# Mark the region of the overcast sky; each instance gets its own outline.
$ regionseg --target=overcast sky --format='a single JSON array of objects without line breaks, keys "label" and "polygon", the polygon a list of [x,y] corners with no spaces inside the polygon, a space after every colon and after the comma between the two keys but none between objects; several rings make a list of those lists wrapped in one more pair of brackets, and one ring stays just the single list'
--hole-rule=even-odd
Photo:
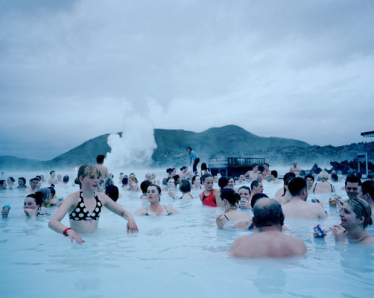
[{"label": "overcast sky", "polygon": [[123,130],[136,132],[139,124],[124,128],[129,119],[140,116],[155,128],[180,129],[200,132],[209,128],[235,124],[259,136],[273,136],[297,139],[316,145],[340,145],[373,140],[361,137],[360,133],[374,130],[374,1],[298,1],[240,1],[174,1],[119,1],[0,0],[0,117],[1,121],[0,154],[45,160],[50,159],[102,134],[118,132]]}]

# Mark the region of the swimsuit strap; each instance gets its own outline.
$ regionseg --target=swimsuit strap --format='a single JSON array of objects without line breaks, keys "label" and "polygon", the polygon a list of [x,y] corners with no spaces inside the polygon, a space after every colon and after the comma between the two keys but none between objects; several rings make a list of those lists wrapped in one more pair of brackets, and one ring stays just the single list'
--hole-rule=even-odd
[{"label": "swimsuit strap", "polygon": [[148,211],[148,207],[146,207],[146,211],[145,215],[149,216]]},{"label": "swimsuit strap", "polygon": [[317,182],[314,186],[313,191],[314,194],[315,192],[315,190],[318,183]]},{"label": "swimsuit strap", "polygon": [[164,204],[163,208],[164,207],[167,213],[167,215],[170,215],[171,214],[168,210],[166,206]]},{"label": "swimsuit strap", "polygon": [[229,220],[229,219],[226,215],[225,213],[224,216],[227,220],[228,222]]},{"label": "swimsuit strap", "polygon": [[254,224],[253,222],[252,222],[248,229],[249,230],[253,230]]}]

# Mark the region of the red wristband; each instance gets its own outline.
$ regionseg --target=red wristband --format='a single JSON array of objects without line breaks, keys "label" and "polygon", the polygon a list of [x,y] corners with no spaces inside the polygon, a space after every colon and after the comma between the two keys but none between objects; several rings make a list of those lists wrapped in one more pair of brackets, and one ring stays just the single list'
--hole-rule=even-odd
[{"label": "red wristband", "polygon": [[67,233],[68,230],[73,229],[69,227],[70,228],[66,228],[63,232],[63,235],[66,236],[68,236]]}]

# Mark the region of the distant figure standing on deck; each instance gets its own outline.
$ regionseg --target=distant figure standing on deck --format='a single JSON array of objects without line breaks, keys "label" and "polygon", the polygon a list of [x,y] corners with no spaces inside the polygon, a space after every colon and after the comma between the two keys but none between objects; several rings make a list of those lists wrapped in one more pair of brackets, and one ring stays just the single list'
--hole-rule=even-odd
[{"label": "distant figure standing on deck", "polygon": [[301,168],[297,166],[297,162],[295,161],[294,160],[293,165],[290,169],[290,172],[293,172],[296,176],[300,175],[301,169]]},{"label": "distant figure standing on deck", "polygon": [[108,169],[107,167],[103,166],[105,156],[103,155],[99,155],[96,157],[97,163],[98,164],[94,166],[99,170],[99,171],[101,175],[100,177],[100,181],[103,182],[104,182],[106,178],[109,178],[109,174]]},{"label": "distant figure standing on deck", "polygon": [[200,161],[200,160],[197,154],[194,151],[193,152],[191,147],[187,147],[186,149],[190,156],[190,165],[193,164],[193,173],[196,174],[197,174],[197,166]]}]

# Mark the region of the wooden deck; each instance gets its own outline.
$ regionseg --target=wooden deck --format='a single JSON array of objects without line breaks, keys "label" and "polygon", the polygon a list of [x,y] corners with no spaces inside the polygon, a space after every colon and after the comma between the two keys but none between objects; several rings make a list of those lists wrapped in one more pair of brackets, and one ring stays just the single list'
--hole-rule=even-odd
[{"label": "wooden deck", "polygon": [[223,176],[228,176],[229,174],[233,176],[238,176],[245,173],[253,168],[253,164],[257,164],[261,167],[265,162],[265,158],[246,158],[231,157],[227,158],[222,158],[210,159],[208,163],[208,167],[213,176],[219,173]]}]

